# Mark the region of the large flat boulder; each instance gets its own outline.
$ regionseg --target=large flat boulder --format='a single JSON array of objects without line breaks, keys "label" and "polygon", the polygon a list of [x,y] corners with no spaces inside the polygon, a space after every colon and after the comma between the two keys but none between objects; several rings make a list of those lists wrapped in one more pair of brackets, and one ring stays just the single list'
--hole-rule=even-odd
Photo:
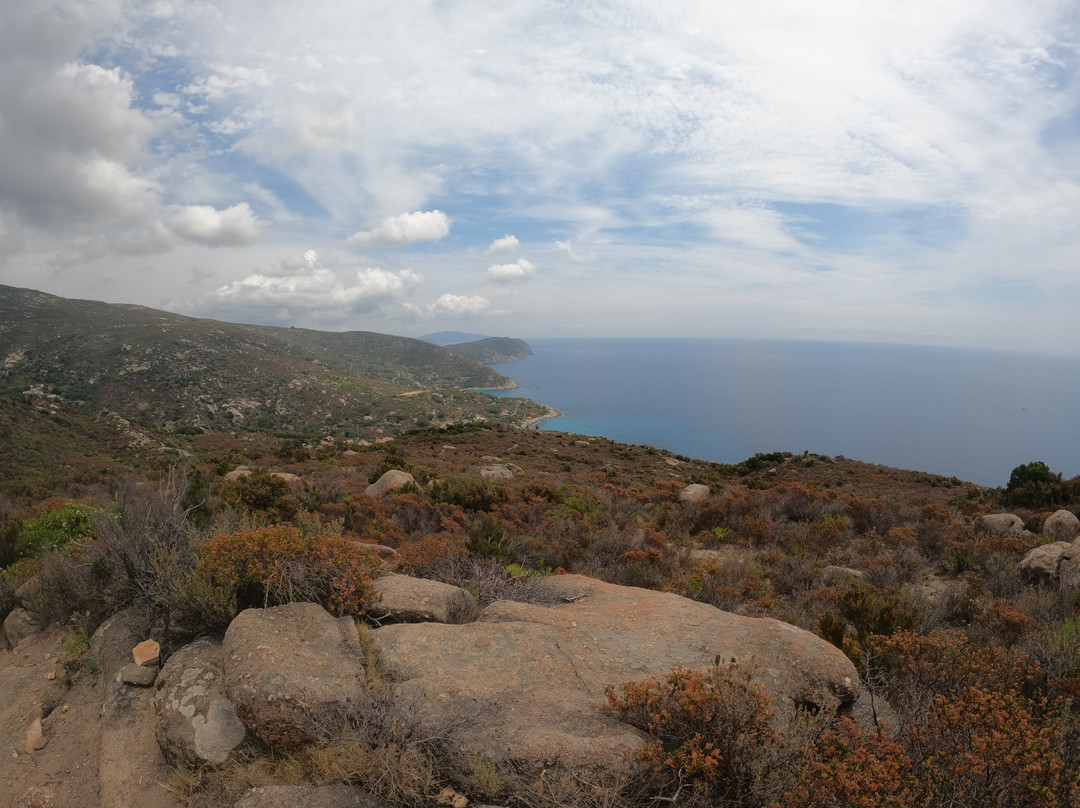
[{"label": "large flat boulder", "polygon": [[643,735],[602,710],[605,686],[659,675],[678,665],[700,669],[735,658],[765,686],[778,707],[812,707],[834,713],[851,708],[861,691],[857,672],[843,653],[815,635],[775,620],[737,616],[675,595],[607,584],[585,576],[548,577],[543,584],[551,596],[567,601],[551,608],[501,600],[484,609],[479,622],[463,625],[418,624],[385,626],[372,632],[383,674],[397,685],[399,697],[418,700],[422,720],[434,730],[464,716],[473,720],[461,737],[466,753],[538,764],[614,768],[623,764],[626,750],[643,744]]},{"label": "large flat boulder", "polygon": [[247,609],[235,618],[226,632],[222,647],[227,696],[246,727],[273,749],[293,750],[319,739],[319,728],[350,704],[358,702],[365,689],[365,674],[357,627],[351,617],[335,618],[318,604],[292,603],[267,609]]}]

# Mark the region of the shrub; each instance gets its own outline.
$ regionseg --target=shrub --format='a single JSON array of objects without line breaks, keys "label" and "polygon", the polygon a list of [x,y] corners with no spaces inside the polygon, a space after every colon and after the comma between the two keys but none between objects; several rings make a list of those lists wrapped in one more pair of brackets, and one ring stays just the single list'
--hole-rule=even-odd
[{"label": "shrub", "polygon": [[298,601],[315,602],[338,614],[361,613],[368,583],[381,572],[383,564],[376,553],[338,535],[305,535],[295,527],[279,525],[215,536],[204,545],[200,567],[217,575],[237,592],[240,606],[253,605],[269,606]]},{"label": "shrub", "polygon": [[939,695],[930,707],[926,724],[912,728],[910,733],[912,753],[917,761],[916,772],[930,792],[921,804],[948,806],[960,805],[1020,808],[1052,808],[1076,805],[1080,796],[1075,771],[1066,772],[1060,752],[1062,745],[1061,728],[1057,712],[1048,708],[1044,701],[1026,699],[1014,689],[998,692],[970,686],[949,699]]},{"label": "shrub", "polygon": [[94,534],[93,526],[94,516],[101,510],[82,503],[69,503],[61,507],[43,514],[37,519],[25,522],[20,532],[16,549],[20,556],[41,557],[45,552],[64,550],[77,542],[91,539]]},{"label": "shrub", "polygon": [[883,732],[864,732],[853,720],[843,717],[837,729],[825,733],[810,749],[797,787],[773,808],[904,808],[917,804],[918,783],[912,772],[912,763],[902,745]]},{"label": "shrub", "polygon": [[675,803],[680,792],[690,787],[703,804],[741,806],[763,805],[764,790],[761,786],[768,774],[771,752],[781,740],[775,726],[775,713],[763,687],[752,682],[734,661],[727,667],[716,664],[703,672],[677,667],[661,678],[606,687],[607,709],[616,712],[622,720],[648,733],[653,740],[634,754],[634,759],[647,769],[667,774],[677,796],[664,799]]},{"label": "shrub", "polygon": [[271,474],[267,467],[257,466],[251,470],[250,474],[226,481],[221,485],[220,494],[223,503],[251,515],[268,517],[273,520],[290,516],[292,514],[280,513],[281,500],[288,492],[289,487],[286,481]]}]

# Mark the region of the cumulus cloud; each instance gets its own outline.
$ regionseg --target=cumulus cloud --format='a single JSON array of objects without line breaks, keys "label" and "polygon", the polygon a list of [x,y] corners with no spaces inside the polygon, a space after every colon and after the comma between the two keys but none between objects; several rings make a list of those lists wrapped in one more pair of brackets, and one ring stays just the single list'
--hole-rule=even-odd
[{"label": "cumulus cloud", "polygon": [[408,309],[426,318],[464,318],[473,317],[486,312],[490,305],[490,300],[482,296],[463,296],[450,293],[442,295],[432,303],[422,307],[411,304],[405,304]]},{"label": "cumulus cloud", "polygon": [[518,250],[520,246],[520,242],[514,235],[508,234],[501,238],[495,239],[485,252],[489,255],[505,255],[512,254]]},{"label": "cumulus cloud", "polygon": [[194,205],[170,207],[166,212],[166,221],[169,228],[178,235],[189,240],[211,246],[236,246],[251,242],[259,235],[261,228],[260,221],[250,208],[249,203],[244,202],[220,211],[210,206]]},{"label": "cumulus cloud", "polygon": [[219,288],[214,295],[217,302],[248,308],[272,309],[293,314],[316,311],[359,313],[372,310],[383,304],[393,301],[396,297],[420,282],[422,278],[410,269],[394,272],[376,268],[363,268],[356,272],[350,284],[343,283],[336,272],[319,265],[314,250],[305,254],[305,268],[290,275],[273,275],[265,273],[254,273],[240,280]]},{"label": "cumulus cloud", "polygon": [[359,231],[348,238],[347,243],[352,246],[394,246],[419,241],[436,241],[446,236],[449,232],[451,221],[446,214],[437,210],[408,213],[384,219],[369,231]]},{"label": "cumulus cloud", "polygon": [[500,264],[489,266],[487,270],[488,277],[500,283],[507,283],[524,279],[532,275],[535,271],[535,267],[531,262],[524,258],[519,258],[516,262],[507,264]]}]

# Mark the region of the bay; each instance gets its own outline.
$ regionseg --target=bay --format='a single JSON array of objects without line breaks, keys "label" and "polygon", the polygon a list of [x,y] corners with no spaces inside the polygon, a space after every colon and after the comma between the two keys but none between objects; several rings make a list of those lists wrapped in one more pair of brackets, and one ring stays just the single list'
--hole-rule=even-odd
[{"label": "bay", "polygon": [[1012,467],[1039,459],[1068,478],[1080,474],[1080,359],[1064,356],[903,345],[716,339],[529,339],[534,355],[522,360],[493,364],[495,370],[516,380],[518,389],[499,394],[524,396],[559,409],[563,416],[542,422],[541,428],[609,438],[618,442],[650,445],[699,459],[733,464],[762,451],[806,451],[951,476],[989,486],[1006,485]]}]

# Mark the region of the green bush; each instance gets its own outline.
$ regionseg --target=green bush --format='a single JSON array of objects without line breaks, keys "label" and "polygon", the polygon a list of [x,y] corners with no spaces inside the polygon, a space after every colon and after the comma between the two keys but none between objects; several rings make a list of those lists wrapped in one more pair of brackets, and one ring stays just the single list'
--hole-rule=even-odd
[{"label": "green bush", "polygon": [[39,557],[49,551],[61,551],[80,541],[92,539],[94,535],[93,517],[102,510],[80,503],[69,503],[63,507],[44,514],[37,519],[25,522],[20,531],[16,549],[20,556]]}]

